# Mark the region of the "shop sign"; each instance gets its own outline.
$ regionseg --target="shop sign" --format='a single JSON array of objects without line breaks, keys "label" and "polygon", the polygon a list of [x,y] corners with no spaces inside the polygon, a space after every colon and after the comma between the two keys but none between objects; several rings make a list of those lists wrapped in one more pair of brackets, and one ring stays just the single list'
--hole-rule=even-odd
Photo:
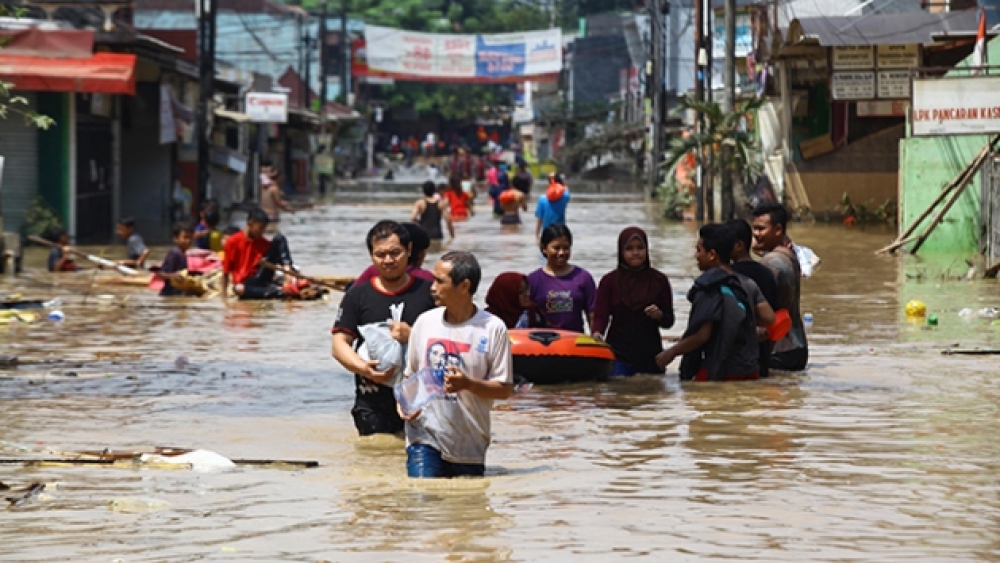
[{"label": "shop sign", "polygon": [[865,69],[872,69],[875,65],[874,53],[871,46],[839,46],[833,48],[832,65],[834,70]]},{"label": "shop sign", "polygon": [[906,70],[887,71],[881,70],[878,73],[878,98],[883,99],[908,99],[910,96],[910,88],[911,80],[910,71]]},{"label": "shop sign", "polygon": [[1000,76],[972,76],[956,78],[914,79],[912,89],[911,116],[912,132],[914,136],[983,134],[1000,134],[1000,100],[996,94],[1000,89]]},{"label": "shop sign", "polygon": [[875,98],[876,89],[875,86],[875,72],[871,71],[865,72],[835,72],[832,76],[832,83],[831,87],[834,100],[865,100]]},{"label": "shop sign", "polygon": [[920,63],[920,50],[918,45],[914,44],[908,45],[878,45],[877,49],[876,64],[879,69],[907,69],[919,67]]},{"label": "shop sign", "polygon": [[246,97],[246,113],[253,122],[282,123],[287,123],[288,107],[288,98],[287,94],[281,93],[269,93],[249,92]]},{"label": "shop sign", "polygon": [[870,101],[858,101],[856,105],[858,117],[863,118],[892,117],[905,117],[908,103],[908,100],[872,100]]}]

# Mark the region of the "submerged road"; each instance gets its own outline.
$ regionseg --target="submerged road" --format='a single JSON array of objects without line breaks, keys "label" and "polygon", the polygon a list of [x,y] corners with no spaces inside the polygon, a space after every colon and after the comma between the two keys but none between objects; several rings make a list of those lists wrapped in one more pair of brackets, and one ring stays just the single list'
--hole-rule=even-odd
[{"label": "submerged road", "polygon": [[[330,358],[330,332],[339,296],[326,303],[234,303],[161,300],[144,289],[49,287],[50,275],[2,282],[2,292],[64,299],[65,322],[0,327],[0,352],[43,363],[0,371],[0,457],[91,449],[125,450],[158,445],[208,449],[233,458],[313,459],[322,466],[307,470],[243,467],[228,472],[206,473],[149,468],[0,466],[0,481],[16,487],[42,481],[46,491],[2,513],[1,561],[565,561],[691,561],[717,558],[744,561],[995,561],[1000,559],[1000,416],[995,357],[941,356],[942,346],[956,344],[1000,347],[1000,330],[986,319],[959,317],[959,309],[1000,305],[996,282],[942,281],[939,276],[905,274],[922,268],[871,253],[893,238],[886,232],[793,224],[790,234],[824,258],[818,273],[803,284],[803,311],[815,314],[809,372],[742,384],[679,384],[675,372],[608,383],[536,388],[497,404],[486,479],[427,482],[406,480],[402,442],[394,438],[357,439],[351,419],[353,379]],[[599,277],[614,266],[616,233],[634,223],[651,233],[653,263],[673,280],[680,334],[688,314],[684,295],[695,273],[693,227],[659,222],[656,210],[641,201],[607,202],[596,196],[573,201],[568,215],[575,238],[573,261]],[[296,215],[283,228],[306,274],[354,274],[368,264],[363,235],[378,218],[406,219],[409,205],[375,202],[319,206]],[[533,241],[533,222],[521,232],[501,235],[499,225],[484,213],[461,225],[452,247],[474,251],[487,273],[479,299],[494,276],[505,270],[529,271],[541,265]],[[920,298],[942,319],[936,331],[904,320],[903,303]]]}]

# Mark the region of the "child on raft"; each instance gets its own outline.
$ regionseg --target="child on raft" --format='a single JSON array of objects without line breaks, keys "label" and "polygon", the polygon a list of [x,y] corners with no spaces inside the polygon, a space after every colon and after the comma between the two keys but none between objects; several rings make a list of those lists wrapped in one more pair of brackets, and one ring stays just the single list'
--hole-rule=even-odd
[{"label": "child on raft", "polygon": [[59,245],[59,247],[53,247],[50,251],[47,263],[47,268],[49,272],[74,272],[79,270],[71,256],[69,249],[70,238],[67,232],[63,229],[55,229],[47,238],[52,242]]},{"label": "child on raft", "polygon": [[[680,367],[680,379],[699,381],[731,381],[754,380],[758,378],[758,342],[754,304],[744,287],[757,288],[749,277],[742,280],[727,267],[736,238],[731,229],[722,224],[708,224],[700,229],[695,255],[697,266],[704,273],[697,278],[687,297],[691,304],[688,326],[679,342],[656,356],[657,367],[662,371],[678,356],[683,356]],[[758,298],[766,305],[766,301],[757,289]]]},{"label": "child on raft", "polygon": [[165,282],[159,294],[161,296],[177,296],[186,295],[183,291],[174,286],[175,281],[180,282],[188,268],[186,253],[192,245],[194,233],[190,226],[178,223],[172,227],[172,236],[175,247],[169,251],[158,270],[153,274],[158,278],[163,279]]},{"label": "child on raft", "polygon": [[150,252],[143,239],[136,230],[136,224],[133,218],[126,217],[118,219],[117,226],[117,235],[126,241],[126,260],[119,261],[119,265],[140,269],[144,268],[144,263]]},{"label": "child on raft", "polygon": [[486,311],[501,319],[508,329],[519,328],[545,328],[550,326],[548,322],[532,301],[527,279],[525,275],[515,272],[506,272],[499,274],[487,292],[485,300],[487,306]]},{"label": "child on raft", "polygon": [[642,229],[633,226],[623,230],[618,237],[618,267],[602,277],[597,293],[592,329],[594,338],[606,340],[616,354],[612,376],[630,376],[640,373],[662,373],[656,362],[656,357],[663,349],[660,329],[670,329],[674,323],[671,287],[667,276],[650,266],[648,235]]},{"label": "child on raft", "polygon": [[213,252],[219,252],[223,250],[222,232],[218,230],[218,226],[221,220],[218,203],[212,199],[206,201],[202,208],[200,215],[200,220],[194,231],[194,243],[196,248],[204,250],[209,250]]},{"label": "child on raft", "polygon": [[596,292],[596,285],[591,274],[584,269],[570,263],[572,244],[572,234],[568,227],[562,224],[555,224],[544,230],[540,242],[540,248],[547,261],[545,266],[536,270],[527,276],[531,300],[545,316],[554,328],[583,333],[585,321],[592,326]]}]

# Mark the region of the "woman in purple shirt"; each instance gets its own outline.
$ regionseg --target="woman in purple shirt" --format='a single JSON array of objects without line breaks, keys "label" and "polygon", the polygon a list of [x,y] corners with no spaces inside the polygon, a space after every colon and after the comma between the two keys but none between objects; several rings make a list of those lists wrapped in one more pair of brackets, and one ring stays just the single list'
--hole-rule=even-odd
[{"label": "woman in purple shirt", "polygon": [[546,265],[527,276],[532,301],[545,316],[554,328],[584,333],[584,317],[589,325],[592,325],[596,293],[596,285],[590,273],[583,269],[569,263],[572,244],[572,234],[564,224],[553,224],[543,231],[540,245],[542,253],[547,259]]}]

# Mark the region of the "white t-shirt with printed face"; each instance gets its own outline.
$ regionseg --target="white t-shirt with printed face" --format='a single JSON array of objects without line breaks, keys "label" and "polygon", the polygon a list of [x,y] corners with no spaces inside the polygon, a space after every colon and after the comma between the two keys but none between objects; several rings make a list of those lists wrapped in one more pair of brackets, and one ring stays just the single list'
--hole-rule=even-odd
[{"label": "white t-shirt with printed face", "polygon": [[[422,314],[413,326],[410,335],[405,376],[409,377],[424,367],[439,370],[455,364],[467,377],[480,380],[513,383],[513,368],[509,336],[502,320],[481,310],[465,323],[452,325],[444,320],[444,308],[440,307]],[[407,444],[426,444],[440,451],[444,460],[454,463],[471,464],[482,464],[491,439],[490,428],[490,412],[494,400],[482,398],[469,391],[461,391],[437,399],[428,404],[416,419],[406,422]]]}]

